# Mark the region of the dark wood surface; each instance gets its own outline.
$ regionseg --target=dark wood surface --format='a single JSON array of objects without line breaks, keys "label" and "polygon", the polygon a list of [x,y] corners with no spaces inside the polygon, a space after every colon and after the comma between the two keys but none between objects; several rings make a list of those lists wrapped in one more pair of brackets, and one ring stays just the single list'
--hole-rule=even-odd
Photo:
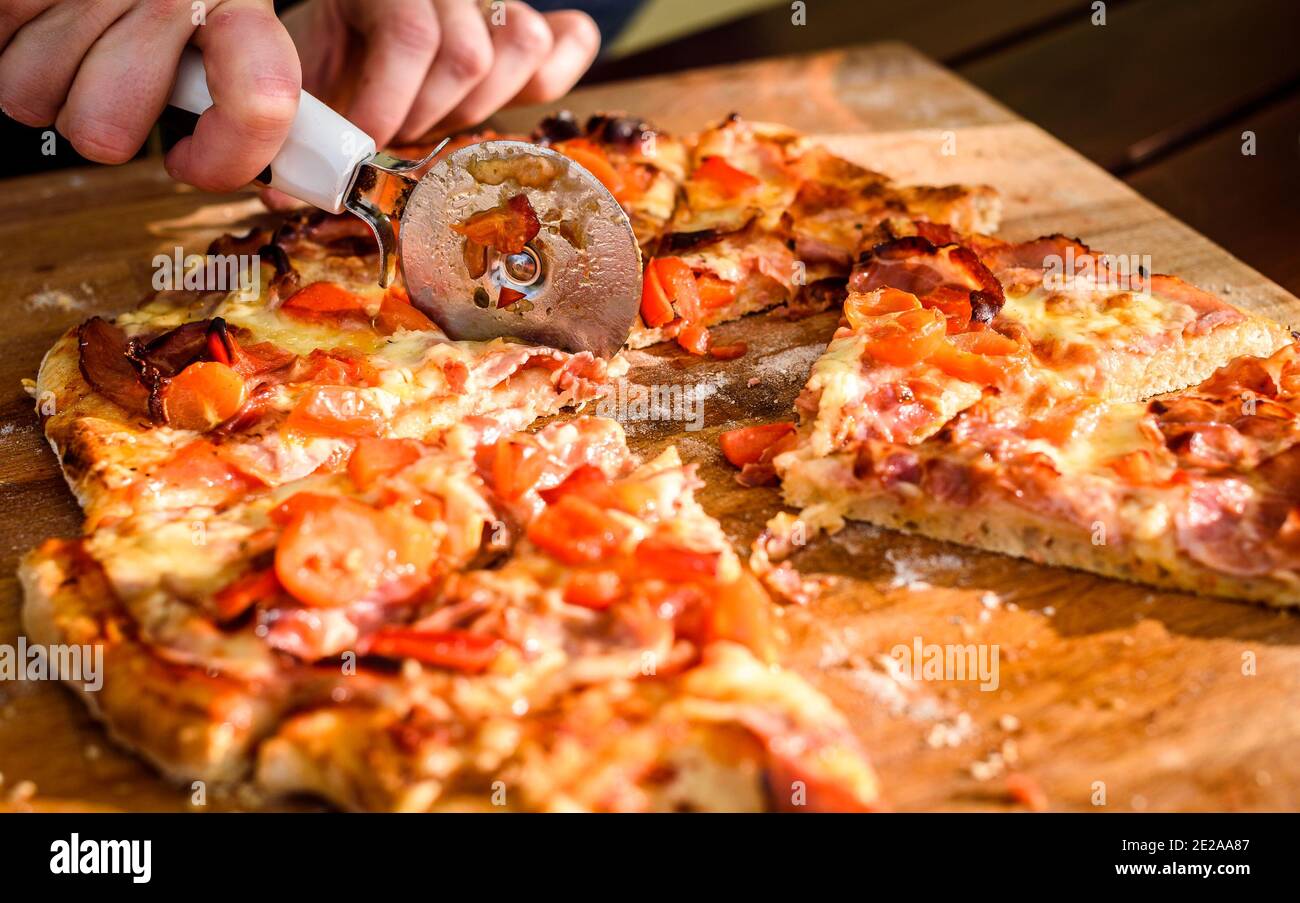
[{"label": "dark wood surface", "polygon": [[[830,580],[827,592],[807,608],[785,608],[790,663],[842,706],[881,772],[888,804],[898,810],[1011,810],[1018,807],[1005,788],[1006,769],[1033,775],[1055,810],[1300,809],[1300,620],[1262,607],[1168,593],[857,526],[810,544],[795,563]],[[569,99],[580,114],[620,105],[679,129],[693,129],[732,110],[805,128],[843,155],[912,182],[988,181],[1006,200],[1005,235],[1016,239],[1060,229],[1113,252],[1151,254],[1157,267],[1219,290],[1230,288],[1232,301],[1286,320],[1300,321],[1300,301],[1034,126],[905,46],[882,45],[592,87]],[[20,599],[13,572],[18,556],[50,535],[75,535],[79,518],[20,386],[60,331],[94,313],[122,311],[146,292],[152,255],[178,245],[201,250],[217,232],[243,230],[261,209],[251,194],[215,198],[174,185],[153,161],[111,170],[53,174],[8,182],[0,199],[0,290],[11,312],[0,342],[0,643],[16,642]],[[690,359],[669,345],[630,355],[636,383],[706,386],[703,430],[684,433],[679,423],[628,423],[630,444],[644,454],[673,442],[707,481],[700,498],[742,549],[780,507],[776,491],[740,489],[718,451],[717,434],[738,425],[787,417],[808,369],[834,328],[833,314],[797,321],[766,314],[721,327],[718,341],[748,340],[751,352],[730,363]],[[0,804],[17,789],[16,807],[186,809],[191,797],[109,743],[76,699],[55,685],[0,684]],[[920,636],[928,643],[978,643],[1000,647],[1000,685],[984,693],[974,681],[898,681],[883,666],[890,649]],[[234,792],[212,793],[208,808],[246,807],[254,802]],[[526,109],[501,117],[503,127],[529,126],[540,112]],[[955,136],[957,154],[942,154],[946,132]],[[995,752],[1006,759],[990,774]]]}]

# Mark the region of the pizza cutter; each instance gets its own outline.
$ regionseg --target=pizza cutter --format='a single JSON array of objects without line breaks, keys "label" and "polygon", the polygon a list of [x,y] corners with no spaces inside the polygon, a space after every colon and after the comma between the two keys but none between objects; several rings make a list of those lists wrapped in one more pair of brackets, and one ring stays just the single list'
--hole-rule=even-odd
[{"label": "pizza cutter", "polygon": [[[371,137],[305,91],[285,143],[257,181],[332,213],[351,212],[369,224],[380,246],[379,285],[389,285],[399,264],[410,300],[454,339],[483,340],[502,337],[608,357],[624,345],[641,298],[640,251],[625,211],[604,185],[580,164],[548,148],[514,140],[490,140],[462,147],[436,163],[418,181],[414,175],[444,148],[446,140],[421,160],[403,160],[377,149]],[[473,224],[496,211],[520,211],[523,197],[536,219],[537,232],[522,243],[516,240],[485,244],[469,237]],[[169,104],[198,115],[212,105],[200,52],[190,47],[183,55]]]}]

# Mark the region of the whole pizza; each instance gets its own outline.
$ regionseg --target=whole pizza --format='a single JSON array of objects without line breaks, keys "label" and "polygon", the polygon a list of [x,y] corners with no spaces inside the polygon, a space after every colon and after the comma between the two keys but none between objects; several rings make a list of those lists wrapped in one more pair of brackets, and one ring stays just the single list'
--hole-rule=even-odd
[{"label": "whole pizza", "polygon": [[698,468],[672,447],[644,461],[629,451],[622,426],[583,409],[611,393],[636,361],[515,340],[453,341],[411,301],[403,284],[376,285],[378,246],[363,222],[348,215],[302,214],[214,243],[207,255],[258,254],[256,291],[162,290],[114,321],[94,317],[68,332],[48,352],[32,387],[47,435],[87,519],[81,537],[48,540],[23,560],[24,621],[34,642],[103,646],[103,687],[72,685],[110,734],[173,780],[249,783],[272,797],[305,794],[346,810],[869,811],[888,805],[857,735],[833,703],[783,662],[782,608],[809,588],[784,558],[795,530],[838,530],[847,518],[1126,580],[1283,606],[1300,603],[1300,364],[1288,330],[1170,275],[1122,271],[1112,258],[1058,234],[1016,244],[996,237],[1001,204],[988,186],[903,186],[784,127],[732,117],[694,134],[672,136],[632,116],[558,114],[521,139],[554,149],[600,181],[625,210],[643,258],[642,296],[627,348],[666,344],[664,353],[743,359],[744,344],[715,344],[709,327],[763,311],[792,318],[832,309],[842,316],[789,418],[723,434],[722,450],[745,485],[779,484],[789,507],[744,555],[696,499]]}]

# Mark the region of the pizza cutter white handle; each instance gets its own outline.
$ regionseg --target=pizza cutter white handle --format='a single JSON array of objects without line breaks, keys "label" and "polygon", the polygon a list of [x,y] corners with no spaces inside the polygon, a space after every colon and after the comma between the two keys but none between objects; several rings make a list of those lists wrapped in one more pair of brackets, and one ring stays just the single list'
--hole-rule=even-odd
[{"label": "pizza cutter white handle", "polygon": [[[358,165],[373,156],[376,149],[374,141],[365,133],[312,95],[302,92],[298,111],[283,145],[259,180],[293,197],[334,213],[343,212],[345,197]],[[187,48],[183,53],[169,104],[197,115],[207,110],[212,104],[201,53],[196,48]]]}]

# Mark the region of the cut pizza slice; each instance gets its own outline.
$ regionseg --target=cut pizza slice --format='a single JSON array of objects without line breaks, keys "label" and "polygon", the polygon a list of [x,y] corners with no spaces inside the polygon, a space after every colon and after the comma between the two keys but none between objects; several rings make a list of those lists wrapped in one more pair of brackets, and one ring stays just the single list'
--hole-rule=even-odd
[{"label": "cut pizza slice", "polygon": [[[1167,587],[1287,605],[1300,603],[1300,557],[1292,535],[1300,518],[1300,484],[1292,484],[1300,373],[1295,345],[1286,345],[1269,357],[1237,357],[1199,386],[1146,401],[1124,401],[1083,391],[1073,371],[1050,368],[1023,335],[1013,340],[992,328],[945,336],[937,311],[894,288],[849,297],[849,320],[815,368],[801,401],[799,432],[774,434],[768,450],[748,448],[752,460],[769,462],[789,504],[805,509],[805,521],[834,528],[848,517],[994,551]],[[932,316],[924,330],[900,320]],[[975,346],[992,341],[998,346],[988,355]],[[781,552],[780,536],[772,536],[771,547]]]},{"label": "cut pizza slice", "polygon": [[984,186],[900,187],[885,177],[834,155],[821,146],[785,127],[733,118],[697,136],[691,166],[671,227],[654,259],[647,263],[640,318],[628,342],[633,348],[676,337],[686,350],[699,354],[711,352],[706,327],[783,304],[802,314],[822,310],[843,300],[845,282],[864,239],[885,219],[898,216],[951,223],[958,229],[992,230],[997,227],[1001,208],[995,191]]},{"label": "cut pizza slice", "polygon": [[963,234],[943,224],[892,219],[882,224],[883,240],[869,246],[861,255],[848,288],[862,294],[884,287],[910,292],[948,316],[950,334],[986,327],[1026,345],[1038,367],[1072,383],[1076,391],[1114,399],[1135,400],[1198,383],[1237,355],[1267,356],[1292,340],[1289,328],[1237,307],[1174,276],[1147,272],[1128,260],[1092,250],[1077,240],[1055,234],[1016,244],[977,234]]},{"label": "cut pizza slice", "polygon": [[[89,642],[105,646],[105,684],[77,688],[111,733],[174,777],[227,780],[248,774],[256,757],[261,787],[272,792],[312,792],[350,809],[445,808],[502,780],[518,788],[516,808],[670,808],[746,808],[774,805],[768,792],[812,806],[861,808],[875,804],[875,780],[845,723],[816,692],[774,665],[770,599],[737,558],[720,527],[693,500],[694,477],[672,452],[638,467],[614,421],[583,418],[483,443],[477,430],[451,431],[437,444],[395,439],[363,439],[343,470],[251,496],[217,514],[208,509],[138,514],[75,541],[51,541],[28,557],[22,567],[27,631],[40,643]],[[627,726],[629,741],[590,751],[588,765],[607,774],[599,794],[574,785],[574,753],[555,731],[597,731]],[[692,779],[693,768],[710,777],[725,774],[722,801]]]},{"label": "cut pizza slice", "polygon": [[236,253],[257,254],[260,265],[252,291],[163,292],[112,322],[95,317],[63,336],[44,359],[34,389],[47,433],[91,526],[139,511],[233,503],[251,490],[279,485],[340,464],[361,438],[427,438],[465,419],[481,418],[491,429],[520,429],[542,416],[599,396],[625,363],[510,342],[452,342],[409,302],[400,287],[383,290],[373,283],[374,241],[358,219],[315,215],[289,221],[275,232],[217,241],[207,261],[212,268]]},{"label": "cut pizza slice", "polygon": [[414,622],[375,634],[362,650],[408,660],[411,680],[437,666],[469,635],[482,648],[480,677],[459,679],[455,692],[425,689],[409,707],[333,707],[296,717],[262,746],[257,771],[261,785],[280,793],[312,793],[352,809],[505,808],[596,811],[864,810],[877,806],[876,781],[843,718],[810,686],[772,662],[777,649],[767,593],[736,557],[720,528],[692,499],[693,476],[671,451],[617,480],[585,467],[540,495],[546,505],[526,529],[526,538],[502,567],[456,573]]}]

